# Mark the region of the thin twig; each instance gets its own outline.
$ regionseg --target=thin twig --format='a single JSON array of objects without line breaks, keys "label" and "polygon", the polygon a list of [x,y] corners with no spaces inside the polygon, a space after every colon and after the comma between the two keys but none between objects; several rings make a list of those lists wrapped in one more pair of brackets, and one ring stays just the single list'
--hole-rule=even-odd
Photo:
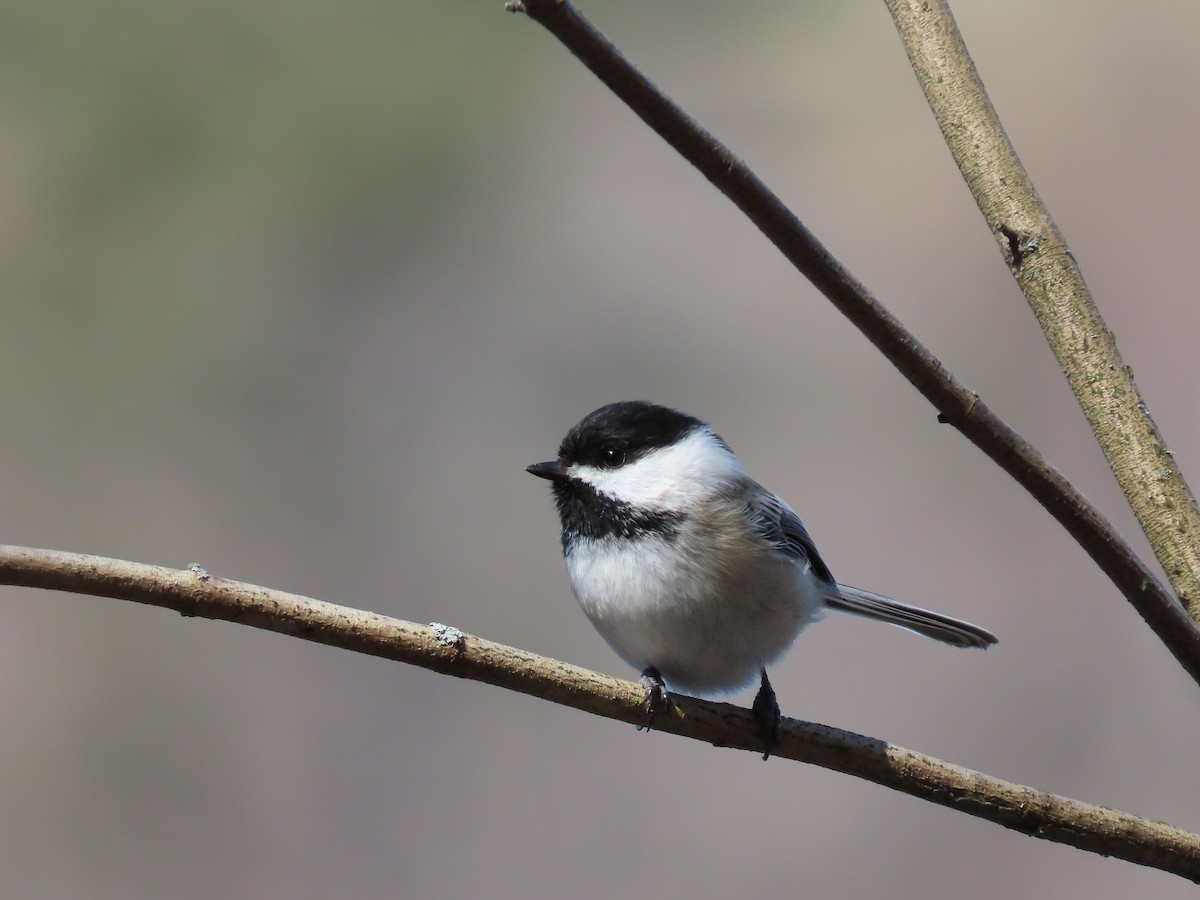
[{"label": "thin twig", "polygon": [[[198,566],[180,570],[66,552],[0,545],[0,583],[108,597],[171,609],[183,615],[228,621],[503,687],[586,712],[634,724],[645,722],[642,686],[469,635],[443,624],[426,626],[214,576]],[[1163,870],[1200,883],[1200,837],[1172,826],[1007,782],[869,737],[823,725],[786,719],[772,756],[814,764],[851,775],[1041,838]],[[750,711],[728,704],[672,695],[670,708],[657,714],[654,729],[731,748],[761,751],[758,723]]]},{"label": "thin twig", "polygon": [[1200,684],[1200,632],[1185,610],[1095,507],[1046,459],[971,392],[850,273],[832,255],[745,163],[693,120],[629,62],[612,43],[565,0],[524,0],[520,8],[557,38],[646,123],[742,210],[795,267],[836,306],[939,411],[939,420],[955,427],[1032,494],[1086,551],[1145,620],[1188,673]]},{"label": "thin twig", "polygon": [[952,155],[1042,329],[1104,453],[1159,562],[1194,620],[1200,621],[1200,509],[1141,398],[1130,369],[1121,359],[1115,340],[1096,307],[1077,264],[1011,144],[981,82],[946,0],[886,0],[912,65]]}]

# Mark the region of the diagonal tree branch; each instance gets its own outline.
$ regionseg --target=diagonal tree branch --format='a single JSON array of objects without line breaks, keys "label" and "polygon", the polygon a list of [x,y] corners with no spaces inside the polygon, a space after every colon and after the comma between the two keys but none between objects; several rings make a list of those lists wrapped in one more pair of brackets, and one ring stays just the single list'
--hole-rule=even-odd
[{"label": "diagonal tree branch", "polygon": [[886,0],[913,68],[951,153],[1028,301],[1120,485],[1169,580],[1195,620],[1200,621],[1200,509],[1149,413],[1110,332],[1094,303],[1078,265],[1034,187],[992,106],[956,25],[947,0]]},{"label": "diagonal tree branch", "polygon": [[526,0],[507,4],[508,10],[523,12],[546,28],[645,122],[735,204],[813,285],[833,303],[939,411],[939,420],[954,426],[1027,490],[1069,532],[1126,597],[1189,674],[1200,684],[1200,632],[1178,601],[1139,558],[1105,518],[1056,468],[971,392],[849,272],[832,255],[745,163],[691,118],[629,62],[612,43],[565,0]]},{"label": "diagonal tree branch", "polygon": [[[634,724],[645,722],[643,689],[638,685],[472,636],[445,625],[426,626],[210,575],[198,566],[180,570],[66,552],[0,545],[0,583],[108,597],[171,609],[184,615],[232,622],[503,687],[586,712]],[[985,775],[880,740],[824,725],[787,719],[772,755],[843,772],[999,824],[1028,835],[1166,871],[1200,883],[1200,836],[1160,822],[1054,795]],[[752,712],[735,706],[672,694],[670,709],[657,714],[654,729],[726,747],[758,751],[761,742]]]}]

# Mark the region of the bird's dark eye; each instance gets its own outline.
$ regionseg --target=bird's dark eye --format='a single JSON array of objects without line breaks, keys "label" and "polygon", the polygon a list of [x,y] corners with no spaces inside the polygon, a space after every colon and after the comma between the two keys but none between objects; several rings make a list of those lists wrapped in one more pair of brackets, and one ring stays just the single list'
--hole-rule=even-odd
[{"label": "bird's dark eye", "polygon": [[626,460],[626,453],[622,448],[606,448],[601,451],[601,465],[605,468],[615,469],[625,464]]}]

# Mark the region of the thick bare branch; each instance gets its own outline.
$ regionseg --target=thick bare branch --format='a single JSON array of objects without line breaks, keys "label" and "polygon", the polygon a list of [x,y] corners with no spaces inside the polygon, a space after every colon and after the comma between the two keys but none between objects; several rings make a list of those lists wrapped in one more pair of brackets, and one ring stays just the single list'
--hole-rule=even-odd
[{"label": "thick bare branch", "polygon": [[[199,567],[179,570],[66,552],[0,545],[0,583],[108,597],[172,609],[183,615],[229,621],[495,685],[594,714],[638,725],[646,719],[641,686],[466,634],[446,625],[421,625],[210,575]],[[1200,883],[1200,836],[1160,823],[1010,783],[875,739],[827,726],[788,719],[772,755],[840,771],[1047,840],[1153,867]],[[758,751],[761,742],[752,712],[732,705],[673,695],[670,709],[657,714],[654,729],[727,747]]]},{"label": "thick bare branch", "polygon": [[740,159],[692,119],[630,63],[614,45],[565,0],[525,0],[507,7],[527,14],[555,36],[647,124],[741,209],[795,267],[834,304],[939,411],[939,420],[954,426],[1030,492],[1066,529],[1103,570],[1194,679],[1200,684],[1200,632],[1185,610],[1094,506],[1054,467],[967,388],[856,279]]},{"label": "thick bare branch", "polygon": [[1078,265],[1036,191],[991,104],[945,0],[886,0],[912,65],[949,148],[1063,370],[1120,485],[1168,578],[1194,619],[1200,622],[1200,509],[1149,413],[1108,329],[1094,303]]}]

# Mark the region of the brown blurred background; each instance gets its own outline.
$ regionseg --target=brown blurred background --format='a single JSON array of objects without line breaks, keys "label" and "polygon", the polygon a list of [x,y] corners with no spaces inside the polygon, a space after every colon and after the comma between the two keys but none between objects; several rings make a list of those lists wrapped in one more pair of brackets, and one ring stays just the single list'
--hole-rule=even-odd
[{"label": "brown blurred background", "polygon": [[[838,578],[979,622],[1002,636],[988,654],[956,652],[892,629],[840,618],[816,626],[772,673],[785,713],[867,733],[1015,781],[1200,830],[1197,689],[1060,527],[936,414],[735,211],[534,24],[491,3],[0,2],[0,420],[0,540],[210,571],[422,622],[432,621],[630,677],[577,610],[566,586],[547,486],[524,474],[581,414],[616,398],[654,398],[712,421],[755,474],[797,506]],[[652,734],[483,686],[238,627],[105,600],[0,588],[0,893],[7,897],[765,897],[1184,898],[1195,888],[1169,875],[1038,841],[838,774]],[[730,144],[954,371],[1048,455],[1143,546],[1054,362],[942,145],[881,3],[592,3],[583,8],[652,78]],[[1200,121],[1200,4],[960,0],[957,17],[1013,140],[1064,231],[1183,470],[1200,482],[1196,300]]]}]

